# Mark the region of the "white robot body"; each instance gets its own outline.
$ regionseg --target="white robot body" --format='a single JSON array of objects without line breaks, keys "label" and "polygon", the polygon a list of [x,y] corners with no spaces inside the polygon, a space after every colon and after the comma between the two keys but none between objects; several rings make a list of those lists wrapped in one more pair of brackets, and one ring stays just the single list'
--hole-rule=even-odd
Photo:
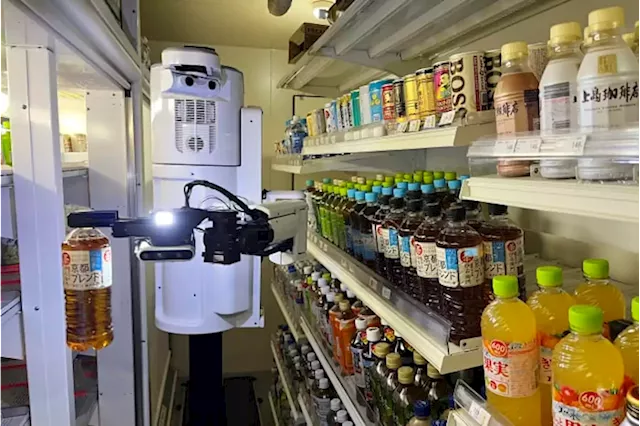
[{"label": "white robot body", "polygon": [[[185,48],[185,55],[181,58],[179,49],[170,49],[167,55],[163,51],[163,63],[154,65],[151,70],[151,106],[152,122],[154,211],[180,208],[184,204],[183,185],[194,180],[206,180],[222,186],[246,201],[251,205],[260,204],[262,191],[261,179],[262,171],[262,111],[257,108],[243,108],[243,76],[238,70],[219,66],[219,59],[210,49],[200,53],[197,48]],[[185,262],[158,262],[155,267],[156,281],[156,326],[160,329],[175,334],[200,334],[220,332],[236,327],[263,327],[260,303],[260,257],[243,255],[240,262],[230,265],[204,263],[200,255],[204,250],[201,233],[195,232],[195,258]],[[191,197],[191,206],[210,209],[228,208],[228,201],[216,193],[202,187],[195,187]],[[185,85],[185,76],[191,76],[195,81],[189,86]],[[214,90],[206,84],[215,80]]]}]

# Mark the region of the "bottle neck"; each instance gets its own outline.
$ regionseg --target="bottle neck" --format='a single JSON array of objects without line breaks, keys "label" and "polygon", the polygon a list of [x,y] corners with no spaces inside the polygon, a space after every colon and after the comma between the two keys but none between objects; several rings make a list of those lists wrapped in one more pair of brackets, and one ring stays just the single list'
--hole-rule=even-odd
[{"label": "bottle neck", "polygon": [[548,287],[540,286],[539,287],[539,291],[546,294],[550,294],[550,295],[563,293],[564,291],[561,286]]},{"label": "bottle neck", "polygon": [[377,206],[377,203],[375,202],[367,202],[367,206],[369,207],[373,207]]},{"label": "bottle neck", "polygon": [[580,49],[581,42],[576,40],[575,42],[559,43],[551,45],[550,52],[551,59],[559,59],[573,57],[578,56],[582,57],[582,53]]},{"label": "bottle neck", "polygon": [[590,46],[595,46],[604,43],[609,43],[617,41],[621,41],[621,33],[618,27],[612,29],[602,30],[595,32],[591,33],[592,42]]},{"label": "bottle neck", "polygon": [[602,332],[600,331],[591,333],[579,332],[575,330],[572,329],[571,332],[574,337],[578,337],[582,339],[588,339],[593,341],[597,341],[598,340],[603,339]]},{"label": "bottle neck", "polygon": [[609,285],[610,281],[609,277],[605,278],[600,278],[596,279],[596,278],[589,277],[585,275],[584,277],[586,281],[590,284],[599,285]]},{"label": "bottle neck", "polygon": [[517,58],[515,58],[505,61],[502,66],[502,73],[505,74],[515,73],[532,72],[528,64],[528,56],[524,55]]},{"label": "bottle neck", "polygon": [[465,225],[465,221],[461,221],[449,219],[448,218],[447,223],[448,227],[457,228],[461,228]]}]

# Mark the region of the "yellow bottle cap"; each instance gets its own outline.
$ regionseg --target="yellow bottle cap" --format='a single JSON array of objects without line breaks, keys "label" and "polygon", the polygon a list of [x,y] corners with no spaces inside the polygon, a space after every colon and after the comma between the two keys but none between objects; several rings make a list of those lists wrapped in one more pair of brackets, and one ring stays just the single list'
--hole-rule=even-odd
[{"label": "yellow bottle cap", "polygon": [[413,361],[415,365],[426,365],[427,363],[427,362],[424,357],[414,350],[413,355]]},{"label": "yellow bottle cap", "polygon": [[638,385],[636,385],[629,389],[626,396],[627,404],[633,406],[637,410],[640,405],[639,396],[639,389]]},{"label": "yellow bottle cap", "polygon": [[605,30],[609,30],[620,27],[624,25],[624,8],[617,6],[607,8],[599,9],[590,12],[588,16],[588,24],[592,33]]},{"label": "yellow bottle cap", "polygon": [[347,300],[341,300],[339,303],[339,307],[341,311],[349,311],[350,309],[350,302]]},{"label": "yellow bottle cap", "polygon": [[335,295],[334,302],[339,304],[340,302],[344,300],[344,295],[341,293],[336,293]]},{"label": "yellow bottle cap", "polygon": [[404,384],[409,384],[413,383],[414,377],[414,372],[412,367],[408,366],[403,366],[398,369],[398,379],[399,383]]},{"label": "yellow bottle cap", "polygon": [[385,342],[381,342],[376,344],[375,345],[373,349],[374,354],[379,358],[385,358],[387,354],[388,354],[390,350],[390,345]]},{"label": "yellow bottle cap", "polygon": [[527,42],[518,41],[517,42],[513,42],[502,45],[501,50],[501,54],[503,63],[507,61],[513,60],[519,58],[528,56],[528,51]]},{"label": "yellow bottle cap", "polygon": [[633,48],[634,41],[635,37],[635,34],[633,33],[624,33],[626,34],[622,34],[622,38],[627,45],[631,48]]},{"label": "yellow bottle cap", "polygon": [[517,277],[510,275],[500,275],[493,277],[492,283],[494,294],[499,297],[504,298],[509,298],[514,297],[518,295],[518,284]]},{"label": "yellow bottle cap", "polygon": [[399,353],[394,352],[386,355],[386,364],[387,368],[393,369],[397,369],[401,367],[402,366],[402,362],[401,357]]},{"label": "yellow bottle cap", "polygon": [[431,365],[428,365],[427,370],[427,376],[433,379],[436,379],[441,377],[441,375],[440,373],[435,366]]},{"label": "yellow bottle cap", "polygon": [[536,269],[536,279],[539,286],[544,287],[557,287],[562,286],[563,281],[562,272],[562,268],[555,266],[541,266]]},{"label": "yellow bottle cap", "polygon": [[565,43],[569,43],[577,41],[581,39],[582,33],[580,29],[580,24],[576,22],[567,22],[554,25],[550,28],[550,44],[553,45]]},{"label": "yellow bottle cap", "polygon": [[605,259],[584,259],[583,262],[583,273],[586,277],[594,279],[605,279],[609,277],[609,262]]},{"label": "yellow bottle cap", "polygon": [[602,332],[603,320],[603,311],[599,307],[588,305],[574,305],[569,308],[569,322],[571,330],[583,334],[593,334]]},{"label": "yellow bottle cap", "polygon": [[638,297],[634,297],[631,302],[631,307],[632,319],[636,322],[640,321],[639,316],[639,299]]}]

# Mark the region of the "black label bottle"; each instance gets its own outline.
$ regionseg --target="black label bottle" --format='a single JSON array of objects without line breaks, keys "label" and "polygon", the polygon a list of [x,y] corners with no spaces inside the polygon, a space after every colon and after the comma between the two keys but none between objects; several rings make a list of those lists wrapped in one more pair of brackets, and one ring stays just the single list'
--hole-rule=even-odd
[{"label": "black label bottle", "polygon": [[416,272],[419,282],[417,289],[417,299],[435,312],[441,312],[442,308],[442,290],[438,280],[438,263],[436,253],[436,241],[439,234],[445,223],[441,220],[441,209],[439,203],[432,203],[426,205],[425,209],[426,217],[414,234],[414,241],[416,256]]},{"label": "black label bottle", "polygon": [[384,381],[382,385],[381,396],[382,399],[380,408],[382,424],[393,424],[393,416],[394,406],[393,395],[399,384],[398,379],[398,369],[403,366],[400,354],[393,352],[387,355],[385,360],[387,371]]},{"label": "black label bottle", "polygon": [[356,204],[355,195],[356,189],[347,189],[347,201],[343,203],[340,209],[342,216],[344,226],[345,240],[345,249],[350,255],[354,255],[353,236],[349,219],[350,212]]},{"label": "black label bottle", "polygon": [[482,238],[479,233],[465,223],[465,209],[460,205],[454,205],[446,212],[447,224],[440,232],[436,241],[436,253],[438,264],[438,277],[443,296],[443,306],[442,315],[451,322],[450,339],[456,345],[463,339],[481,336],[480,321],[483,310],[486,305],[483,296],[483,285],[484,278]]},{"label": "black label bottle", "polygon": [[419,192],[416,198],[410,199],[407,203],[407,212],[398,232],[399,236],[400,258],[402,269],[402,290],[415,299],[419,299],[418,281],[416,271],[417,262],[414,241],[414,233],[424,220],[424,214],[422,208],[423,202]]},{"label": "black label bottle", "polygon": [[356,191],[355,195],[356,203],[350,211],[349,218],[349,224],[351,228],[353,242],[354,256],[357,260],[361,261],[363,260],[362,253],[362,238],[360,232],[360,224],[359,220],[361,211],[366,207],[365,196],[365,192],[361,191]]},{"label": "black label bottle", "polygon": [[399,236],[398,232],[405,215],[405,202],[404,200],[405,190],[397,188],[393,190],[394,196],[390,201],[391,210],[383,222],[382,227],[383,238],[388,242],[385,246],[386,272],[386,277],[393,285],[400,285],[402,281],[402,266],[400,260]]},{"label": "black label bottle", "polygon": [[385,240],[383,230],[382,224],[390,211],[390,201],[393,189],[389,186],[383,186],[379,200],[378,199],[379,208],[373,216],[368,218],[372,225],[372,231],[376,241],[376,254],[375,271],[381,276],[386,277],[386,267],[385,248],[388,241]]},{"label": "black label bottle", "polygon": [[372,223],[369,218],[375,215],[379,208],[376,201],[376,194],[372,192],[367,192],[365,196],[366,207],[359,212],[359,220],[358,218],[361,242],[362,262],[368,267],[375,271],[377,252],[376,240],[374,236]]}]

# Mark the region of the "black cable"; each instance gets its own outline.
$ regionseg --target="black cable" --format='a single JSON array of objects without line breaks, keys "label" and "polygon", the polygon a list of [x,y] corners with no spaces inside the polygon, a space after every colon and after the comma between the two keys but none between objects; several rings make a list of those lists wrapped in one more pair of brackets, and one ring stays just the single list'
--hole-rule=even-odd
[{"label": "black cable", "polygon": [[234,202],[247,214],[254,219],[261,218],[261,215],[257,213],[253,210],[248,207],[248,205],[235,195],[226,189],[220,186],[208,181],[202,180],[195,180],[184,185],[185,207],[190,207],[189,201],[193,188],[197,186],[203,186],[210,189],[215,190],[223,194],[230,200]]}]

